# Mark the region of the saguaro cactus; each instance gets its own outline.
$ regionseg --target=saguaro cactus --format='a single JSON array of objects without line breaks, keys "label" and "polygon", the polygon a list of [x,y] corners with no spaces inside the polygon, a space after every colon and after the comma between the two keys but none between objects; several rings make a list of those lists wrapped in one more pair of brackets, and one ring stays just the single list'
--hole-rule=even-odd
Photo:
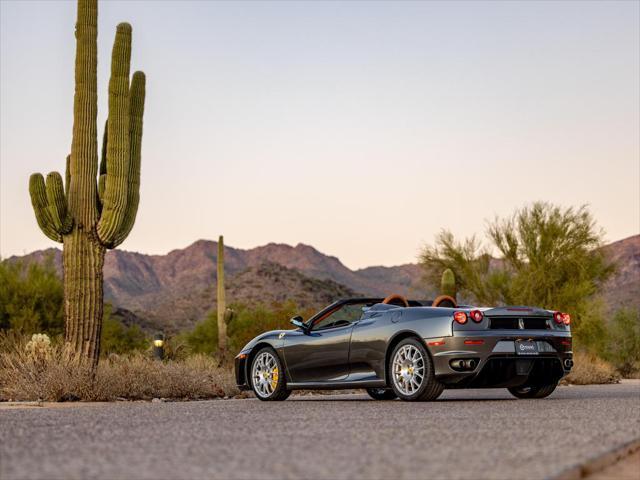
[{"label": "saguaro cactus", "polygon": [[451,269],[445,269],[442,275],[441,282],[441,295],[446,295],[456,299],[456,293],[457,295],[456,286],[456,281],[454,273]]},{"label": "saguaro cactus", "polygon": [[47,174],[46,183],[41,173],[30,176],[29,189],[37,223],[46,236],[63,244],[64,289],[65,299],[65,341],[90,360],[94,368],[98,361],[103,308],[103,269],[105,250],[120,245],[133,228],[139,201],[141,145],[145,91],[145,75],[141,72],[135,72],[130,83],[131,27],[128,23],[118,24],[112,53],[111,74],[109,85],[108,116],[103,143],[101,164],[98,171],[97,132],[97,0],[78,0],[76,39],[74,114],[71,154],[67,158],[65,187],[58,172]]},{"label": "saguaro cactus", "polygon": [[224,241],[223,236],[219,236],[218,244],[217,265],[217,314],[218,336],[218,349],[221,356],[225,355],[227,343],[227,338],[226,329],[227,323],[225,319],[226,302],[225,295],[224,272]]}]

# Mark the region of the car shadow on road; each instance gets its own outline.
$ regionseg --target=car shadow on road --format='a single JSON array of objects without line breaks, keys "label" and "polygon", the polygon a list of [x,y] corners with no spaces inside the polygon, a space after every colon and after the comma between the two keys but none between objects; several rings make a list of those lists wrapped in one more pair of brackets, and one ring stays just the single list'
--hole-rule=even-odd
[{"label": "car shadow on road", "polygon": [[[328,396],[318,395],[320,396],[293,397],[287,400],[288,401],[319,402],[363,402],[361,401],[370,402],[386,403],[393,402],[402,402],[399,399],[382,401],[376,400],[363,396],[354,397],[338,398],[335,396]],[[479,402],[502,401],[516,401],[516,398],[497,398],[450,398],[438,399],[429,403],[437,402],[439,403],[458,402]]]},{"label": "car shadow on road", "polygon": [[[399,399],[382,401],[372,399],[365,395],[312,395],[308,396],[293,396],[286,401],[323,402],[329,402],[333,403],[338,402],[376,402],[380,403],[401,402]],[[533,401],[537,399],[524,400],[506,396],[502,397],[482,397],[478,397],[442,398],[429,402],[419,402],[422,403],[441,403],[474,402],[481,402],[528,401]],[[563,400],[563,397],[550,397],[538,400],[549,402]]]}]

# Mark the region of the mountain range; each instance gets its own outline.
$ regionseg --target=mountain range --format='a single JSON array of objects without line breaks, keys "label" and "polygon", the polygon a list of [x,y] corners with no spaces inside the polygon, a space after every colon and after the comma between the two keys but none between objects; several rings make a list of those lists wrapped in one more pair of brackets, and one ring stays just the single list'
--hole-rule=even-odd
[{"label": "mountain range", "polygon": [[[356,295],[386,296],[390,293],[399,293],[412,298],[432,298],[436,292],[429,290],[423,282],[421,267],[415,263],[391,267],[376,266],[352,271],[333,256],[326,255],[309,245],[299,244],[294,246],[272,243],[252,249],[241,249],[225,246],[225,272],[227,276],[227,302],[265,303],[280,302],[290,299],[307,308],[319,308],[338,298]],[[186,248],[174,250],[165,255],[150,255],[120,250],[108,251],[105,259],[104,276],[105,299],[115,306],[128,323],[136,321],[148,329],[156,328],[171,332],[191,327],[215,307],[216,293],[217,241],[199,240]],[[617,264],[617,272],[603,287],[604,296],[611,308],[622,305],[640,307],[640,234],[602,247],[605,255]],[[46,256],[53,255],[56,266],[61,273],[61,250],[47,249],[34,252],[23,257],[27,261],[42,261]]]}]

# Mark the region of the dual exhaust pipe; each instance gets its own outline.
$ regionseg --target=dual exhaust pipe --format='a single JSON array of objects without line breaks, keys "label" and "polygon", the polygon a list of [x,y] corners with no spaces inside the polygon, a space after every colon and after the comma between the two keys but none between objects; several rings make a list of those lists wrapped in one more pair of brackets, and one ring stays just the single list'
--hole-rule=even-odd
[{"label": "dual exhaust pipe", "polygon": [[[475,369],[478,363],[475,359],[455,359],[450,361],[450,365],[454,370],[459,371],[471,371]],[[564,368],[568,370],[572,368],[574,364],[573,360],[570,358],[568,358],[563,361]]]},{"label": "dual exhaust pipe", "polygon": [[463,371],[470,371],[474,370],[477,365],[476,359],[455,359],[450,361],[450,365],[454,370]]}]

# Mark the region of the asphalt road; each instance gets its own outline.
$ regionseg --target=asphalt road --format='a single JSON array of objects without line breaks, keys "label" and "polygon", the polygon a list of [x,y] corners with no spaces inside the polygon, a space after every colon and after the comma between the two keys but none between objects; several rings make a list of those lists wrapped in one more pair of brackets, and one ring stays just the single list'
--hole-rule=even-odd
[{"label": "asphalt road", "polygon": [[546,400],[515,400],[504,390],[446,391],[439,401],[431,403],[379,402],[362,395],[295,397],[281,403],[261,402],[255,399],[175,403],[125,403],[46,408],[0,409],[0,479],[164,479],[335,478],[339,479],[378,478],[520,478],[531,479],[552,477],[567,468],[640,437],[640,383],[607,386],[562,387]]}]

